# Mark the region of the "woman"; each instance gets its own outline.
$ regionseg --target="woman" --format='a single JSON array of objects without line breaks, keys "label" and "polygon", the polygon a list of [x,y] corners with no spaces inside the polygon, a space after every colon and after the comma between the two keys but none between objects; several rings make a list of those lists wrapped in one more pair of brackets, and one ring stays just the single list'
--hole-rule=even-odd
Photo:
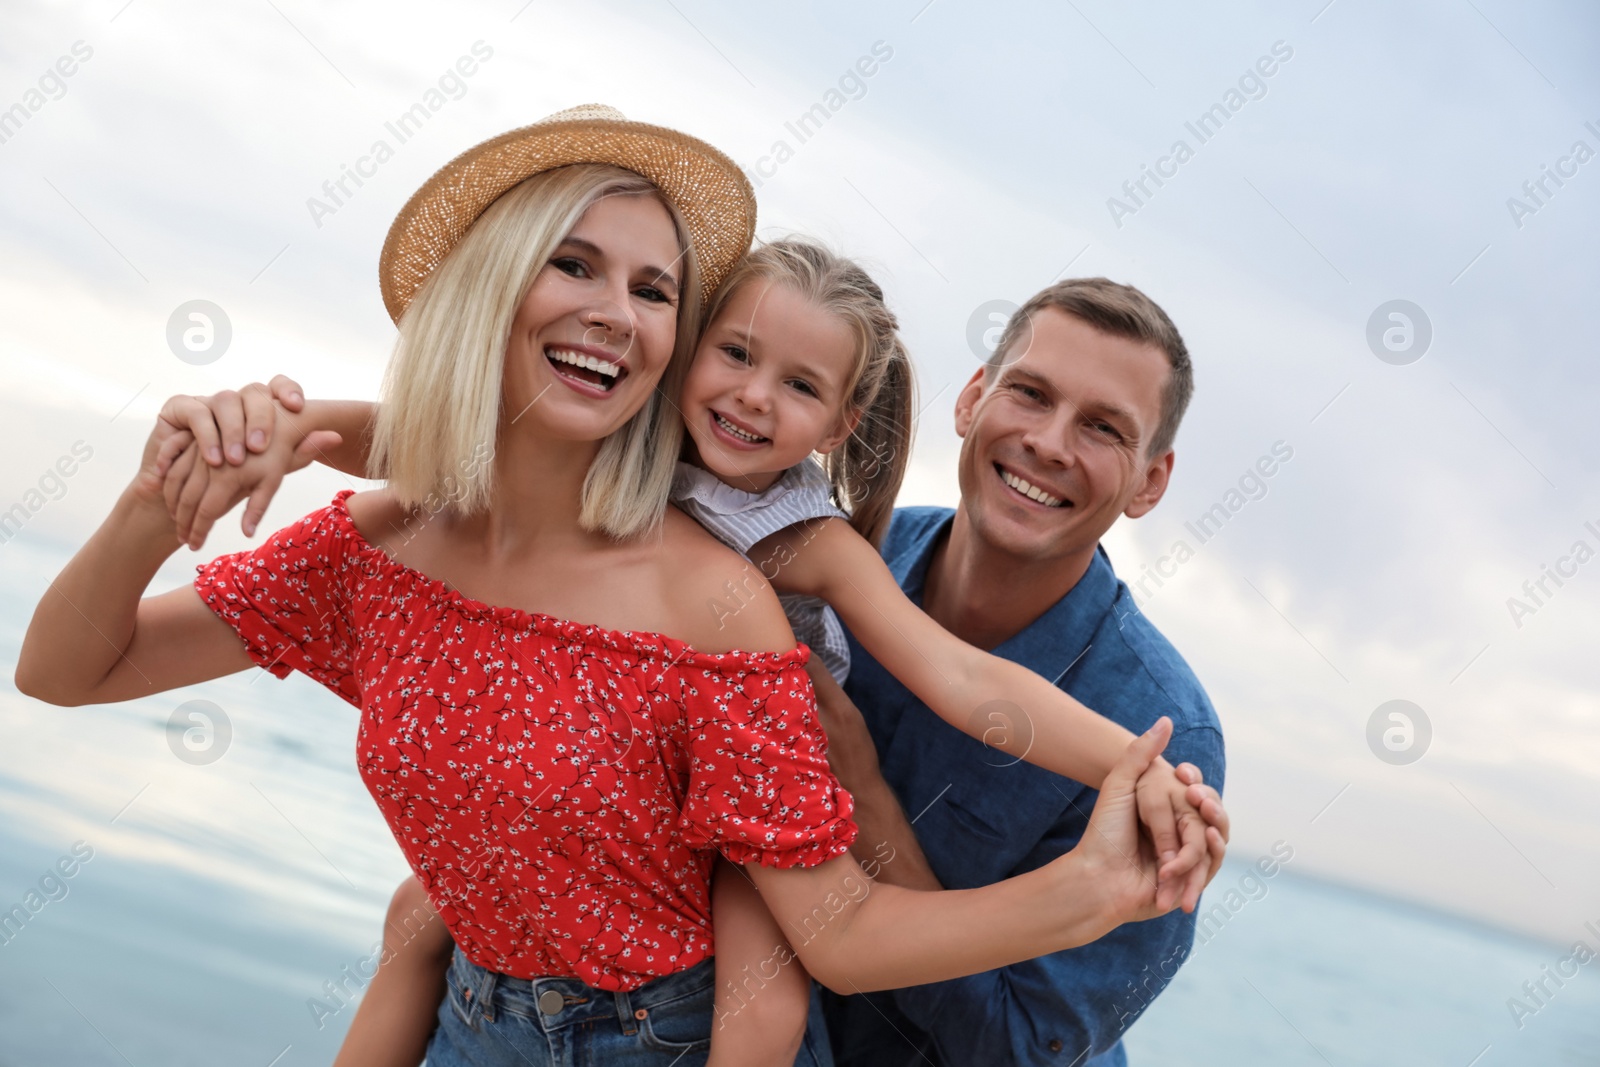
[{"label": "woman", "polygon": [[[712,984],[708,881],[713,848],[745,868],[809,972],[833,989],[866,991],[965,975],[1087,942],[1119,924],[1156,915],[1154,861],[1135,833],[1132,783],[1165,744],[1166,722],[1136,741],[1105,783],[1092,835],[1056,863],[986,889],[924,894],[869,882],[851,856],[851,801],[829,772],[804,660],[768,587],[733,618],[713,619],[702,604],[728,581],[750,582],[742,560],[665,502],[681,431],[663,397],[675,395],[703,297],[748,245],[753,217],[747,183],[723,155],[684,136],[582,108],[484,143],[445,167],[401,211],[382,258],[385,297],[401,328],[374,446],[388,489],[340,497],[259,547],[206,564],[195,586],[140,600],[147,584],[179,542],[152,465],[161,437],[153,433],[139,474],[36,611],[17,666],[18,689],[56,704],[114,702],[258,666],[306,672],[363,710],[357,754],[363,778],[459,946],[429,1063],[697,1062],[710,1039]],[[313,435],[297,445],[300,462],[333,439]],[[211,491],[234,495],[226,469],[215,472]],[[287,433],[272,448],[297,448]]]}]

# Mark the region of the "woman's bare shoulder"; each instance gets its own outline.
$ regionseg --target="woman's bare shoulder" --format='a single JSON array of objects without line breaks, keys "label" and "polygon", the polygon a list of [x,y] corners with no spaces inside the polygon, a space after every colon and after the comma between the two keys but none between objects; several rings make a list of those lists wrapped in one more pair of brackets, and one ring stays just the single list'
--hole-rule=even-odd
[{"label": "woman's bare shoulder", "polygon": [[669,506],[662,527],[663,582],[675,607],[677,628],[673,631],[694,648],[704,652],[749,651],[787,651],[796,645],[776,593],[754,564],[718,540],[676,507]]},{"label": "woman's bare shoulder", "polygon": [[414,526],[417,520],[408,509],[399,503],[388,488],[357,492],[346,499],[346,508],[357,531],[368,543],[376,547],[386,547],[390,540],[406,531],[408,522]]}]

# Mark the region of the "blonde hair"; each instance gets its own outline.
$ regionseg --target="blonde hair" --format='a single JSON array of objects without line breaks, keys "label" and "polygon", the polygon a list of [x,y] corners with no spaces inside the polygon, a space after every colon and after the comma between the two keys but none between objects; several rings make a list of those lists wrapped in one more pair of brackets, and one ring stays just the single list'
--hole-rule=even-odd
[{"label": "blonde hair", "polygon": [[836,504],[849,512],[853,528],[876,547],[886,531],[908,461],[913,432],[914,380],[908,353],[899,336],[897,320],[887,306],[881,289],[858,264],[810,240],[790,237],[757,246],[733,270],[706,307],[705,322],[711,322],[739,286],[757,278],[787,285],[822,309],[838,316],[851,327],[857,342],[856,360],[845,390],[845,412],[859,414],[859,421],[847,440],[822,459]]},{"label": "blonde hair", "polygon": [[370,453],[368,476],[385,479],[404,506],[450,507],[468,515],[488,508],[494,491],[494,467],[483,459],[502,427],[504,357],[514,319],[530,285],[555,248],[593,203],[605,196],[655,196],[670,212],[682,252],[676,342],[671,360],[647,403],[629,422],[604,439],[581,488],[580,525],[622,540],[653,531],[663,518],[683,431],[674,402],[690,361],[700,320],[701,294],[698,266],[687,227],[676,206],[652,183],[634,172],[610,165],[578,164],[549,170],[522,181],[493,202],[416,293],[399,322],[399,338],[387,370]]}]

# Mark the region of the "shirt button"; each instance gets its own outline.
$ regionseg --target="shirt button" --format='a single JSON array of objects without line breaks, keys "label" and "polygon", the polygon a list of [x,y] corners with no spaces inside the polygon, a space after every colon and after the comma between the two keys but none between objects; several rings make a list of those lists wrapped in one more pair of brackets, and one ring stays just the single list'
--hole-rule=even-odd
[{"label": "shirt button", "polygon": [[541,1011],[548,1015],[555,1015],[561,1012],[564,1006],[564,997],[558,990],[548,989],[539,995],[537,1002]]},{"label": "shirt button", "polygon": [[1064,1046],[1060,1039],[1051,1039],[1048,1046],[1051,1052],[1060,1052]]}]

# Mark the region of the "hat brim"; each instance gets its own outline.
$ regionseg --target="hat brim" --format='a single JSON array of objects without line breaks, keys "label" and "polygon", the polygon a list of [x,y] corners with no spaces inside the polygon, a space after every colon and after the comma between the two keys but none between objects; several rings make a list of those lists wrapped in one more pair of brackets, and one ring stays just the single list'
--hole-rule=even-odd
[{"label": "hat brim", "polygon": [[399,212],[386,237],[379,261],[380,287],[387,311],[397,323],[420,287],[493,201],[526,178],[558,167],[581,163],[607,163],[639,173],[656,185],[683,215],[697,258],[706,300],[751,246],[755,228],[755,199],[749,180],[729,157],[703,141],[668,128],[624,120],[584,118],[541,122],[504,133],[463,152],[441,168],[418,189]]}]

